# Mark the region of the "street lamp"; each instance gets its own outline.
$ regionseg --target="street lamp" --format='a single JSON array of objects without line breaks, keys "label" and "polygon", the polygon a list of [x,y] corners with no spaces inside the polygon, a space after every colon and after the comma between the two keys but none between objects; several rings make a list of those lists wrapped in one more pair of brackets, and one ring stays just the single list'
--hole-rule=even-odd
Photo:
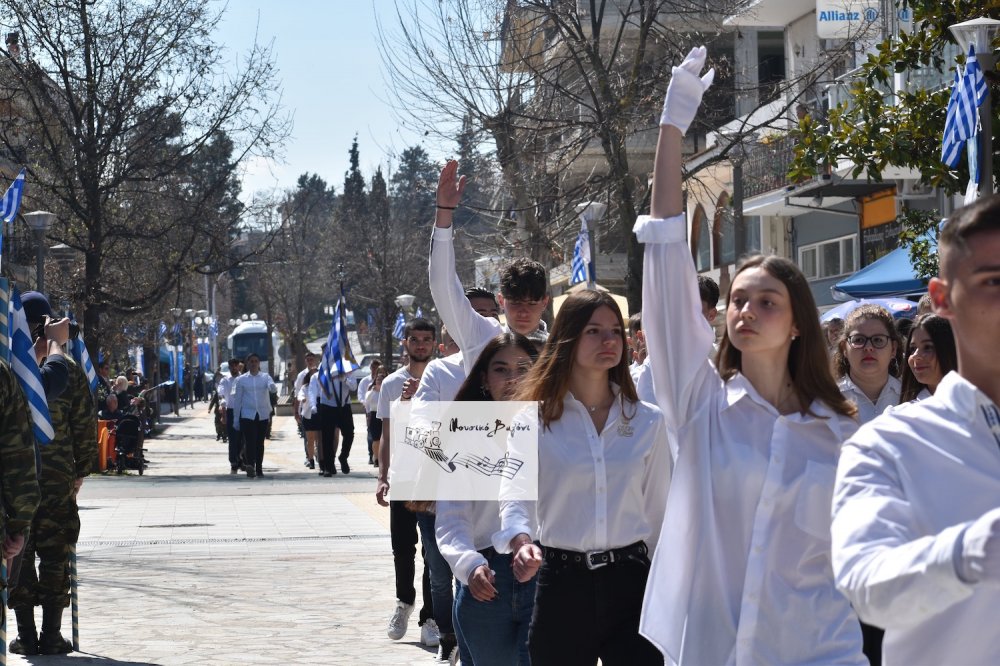
[{"label": "street lamp", "polygon": [[405,311],[409,311],[416,299],[414,295],[407,294],[403,294],[395,297],[395,304],[401,308]]},{"label": "street lamp", "polygon": [[56,218],[55,214],[45,211],[37,211],[24,214],[24,217],[29,227],[33,230],[36,240],[36,281],[37,291],[44,293],[44,260],[46,247],[44,238],[46,233]]},{"label": "street lamp", "polygon": [[[976,57],[983,72],[992,72],[996,64],[992,43],[1000,28],[1000,20],[992,19],[984,17],[970,20],[950,26],[950,30],[961,48],[963,53],[967,55],[971,45],[975,47]],[[983,177],[980,182],[985,184],[987,194],[994,193],[993,172],[992,107],[990,85],[987,81],[985,98],[980,116],[982,125],[981,138],[981,159]]]}]

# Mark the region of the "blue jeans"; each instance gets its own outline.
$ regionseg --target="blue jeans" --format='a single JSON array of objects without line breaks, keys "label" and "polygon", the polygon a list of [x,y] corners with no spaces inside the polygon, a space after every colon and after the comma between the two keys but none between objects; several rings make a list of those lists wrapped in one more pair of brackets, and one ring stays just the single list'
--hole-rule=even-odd
[{"label": "blue jeans", "polygon": [[484,551],[490,568],[495,572],[495,587],[499,595],[493,601],[481,602],[473,597],[468,587],[459,583],[455,606],[455,619],[456,631],[461,637],[460,644],[465,643],[475,666],[526,666],[530,663],[527,643],[529,626],[533,610],[537,575],[525,583],[518,583],[514,577],[511,566],[512,554],[498,554],[491,548]]},{"label": "blue jeans", "polygon": [[435,515],[428,513],[416,513],[416,518],[419,529],[424,550],[424,559],[429,571],[431,592],[433,603],[434,618],[439,630],[440,634],[454,634],[454,629],[452,621],[452,608],[454,600],[452,589],[452,572],[447,562],[440,553],[436,542],[435,531]]}]

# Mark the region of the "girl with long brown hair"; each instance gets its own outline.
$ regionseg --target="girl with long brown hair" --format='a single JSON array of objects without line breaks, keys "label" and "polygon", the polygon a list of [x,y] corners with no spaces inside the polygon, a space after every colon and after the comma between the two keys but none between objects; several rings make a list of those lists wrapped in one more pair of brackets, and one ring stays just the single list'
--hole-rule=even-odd
[{"label": "girl with long brown hair", "polygon": [[[449,565],[457,581],[454,603],[454,623],[464,661],[482,666],[514,666],[528,663],[527,636],[535,592],[535,581],[521,582],[514,579],[511,567],[512,555],[496,552],[491,537],[501,529],[498,501],[442,501],[436,503],[435,531],[439,550]],[[506,332],[495,337],[484,347],[454,399],[458,401],[499,401],[512,399],[517,387],[531,367],[538,354],[534,344],[525,337],[514,332]]]},{"label": "girl with long brown hair", "polygon": [[[568,297],[559,311],[541,356],[525,379],[516,399],[538,402],[538,502],[501,501],[501,532],[493,539],[497,548],[513,552],[513,572],[518,581],[527,581],[538,572],[537,591],[528,640],[531,664],[596,664],[599,658],[608,664],[658,664],[663,662],[653,646],[638,634],[640,610],[649,566],[648,556],[656,542],[671,471],[671,462],[664,419],[657,408],[639,401],[629,374],[624,321],[615,301],[606,293],[588,290]],[[507,445],[512,457],[520,457],[521,438],[512,433]]]},{"label": "girl with long brown hair", "polygon": [[668,89],[655,160],[651,212],[637,221],[634,232],[644,244],[643,319],[656,399],[670,427],[676,431],[678,452],[658,548],[654,557],[643,608],[642,633],[660,648],[670,664],[811,663],[864,664],[859,623],[848,602],[835,588],[830,555],[830,510],[839,444],[856,429],[854,406],[843,398],[830,373],[826,347],[807,280],[791,261],[777,257],[752,257],[737,269],[727,295],[726,326],[714,365],[706,359],[715,337],[702,316],[695,271],[687,241],[682,191],[681,150],[683,135],[713,77],[700,75],[706,60],[705,47],[695,48],[675,71]]},{"label": "girl with long brown hair", "polygon": [[900,404],[928,397],[933,394],[944,376],[958,368],[955,341],[949,320],[933,313],[925,313],[916,318],[907,338],[905,349],[906,363],[903,370]]}]

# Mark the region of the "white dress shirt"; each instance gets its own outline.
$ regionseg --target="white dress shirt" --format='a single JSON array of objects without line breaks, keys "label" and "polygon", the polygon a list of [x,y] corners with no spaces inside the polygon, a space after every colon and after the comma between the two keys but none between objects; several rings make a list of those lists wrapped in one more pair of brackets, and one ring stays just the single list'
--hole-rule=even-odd
[{"label": "white dress shirt", "polygon": [[380,394],[380,389],[374,389],[370,388],[365,394],[364,407],[367,414],[376,413]]},{"label": "white dress shirt", "polygon": [[236,378],[233,391],[233,406],[235,418],[269,420],[271,409],[269,394],[277,394],[277,387],[270,376],[262,371],[256,374],[246,373]]},{"label": "white dress shirt", "polygon": [[409,371],[407,366],[403,366],[389,375],[383,380],[376,410],[376,416],[381,419],[391,419],[391,404],[400,399],[405,381],[413,377]]},{"label": "white dress shirt", "polygon": [[833,507],[832,542],[834,568],[838,584],[864,620],[886,629],[882,657],[885,666],[931,664],[1000,664],[1000,643],[991,623],[1000,606],[1000,585],[993,583],[967,584],[958,578],[954,560],[956,545],[966,527],[986,512],[1000,506],[1000,440],[992,431],[986,416],[996,408],[987,397],[954,371],[941,381],[932,397],[903,405],[863,426],[843,447],[838,469]]},{"label": "white dress shirt", "polygon": [[372,383],[372,377],[370,374],[363,378],[358,382],[357,391],[357,397],[359,402],[363,405],[365,404],[365,398]]},{"label": "white dress shirt", "polygon": [[[310,419],[316,414],[316,401],[315,396],[312,392],[313,383],[311,377],[309,382],[305,382],[305,375],[296,378],[296,398],[300,417],[303,419]],[[314,377],[318,373],[314,373]]]},{"label": "white dress shirt", "polygon": [[219,380],[216,390],[222,407],[228,410],[231,393],[233,380],[235,379],[231,375],[227,375]]},{"label": "white dress shirt", "polygon": [[[467,375],[488,343],[500,334],[511,330],[494,318],[483,317],[472,308],[456,272],[452,227],[443,228],[434,226],[432,236],[428,269],[431,294],[442,321],[463,355],[463,364]],[[542,339],[548,337],[542,322],[535,334]]]},{"label": "white dress shirt", "polygon": [[846,598],[835,588],[830,553],[830,505],[840,443],[855,431],[857,423],[814,401],[808,413],[782,415],[739,373],[725,383],[707,357],[715,336],[703,314],[683,216],[658,221],[642,216],[634,227],[640,242],[644,242],[643,319],[653,384],[660,408],[677,434],[679,451],[667,501],[665,517],[646,590],[640,631],[666,655],[666,662],[697,665],[754,664],[865,664],[859,623]]},{"label": "white dress shirt", "polygon": [[[643,540],[652,553],[657,542],[671,470],[671,457],[663,416],[656,407],[642,402],[626,404],[623,409],[621,399],[613,401],[604,429],[598,433],[586,407],[567,392],[562,417],[543,428],[538,424],[531,432],[538,435],[538,502],[501,501],[501,531],[493,536],[493,544],[498,552],[510,552],[509,540],[522,532],[545,546],[574,551],[600,551],[624,547]],[[517,458],[524,437],[513,431],[508,439],[508,452]],[[510,481],[501,482],[501,493]]]},{"label": "white dress shirt", "polygon": [[901,380],[889,375],[887,381],[874,404],[868,397],[861,388],[856,385],[849,375],[846,375],[838,381],[838,385],[843,395],[858,407],[858,420],[860,424],[865,424],[886,411],[889,408],[899,404],[901,389]]},{"label": "white dress shirt", "polygon": [[309,381],[316,382],[317,386],[312,392],[313,398],[316,402],[317,406],[320,404],[328,406],[341,407],[349,405],[351,401],[350,392],[357,387],[357,383],[355,379],[349,375],[345,375],[341,377],[333,376],[330,377],[331,389],[328,396],[319,380],[320,374],[318,370]]},{"label": "white dress shirt", "polygon": [[424,369],[417,392],[414,397],[415,400],[432,401],[452,401],[466,379],[466,373],[462,361],[463,357],[461,352],[430,361]]},{"label": "white dress shirt", "polygon": [[500,513],[500,504],[496,501],[437,501],[436,506],[435,526],[436,538],[440,553],[448,563],[456,578],[464,585],[468,585],[472,573],[480,566],[488,563],[486,559],[479,551],[492,546],[492,536],[501,529]]}]

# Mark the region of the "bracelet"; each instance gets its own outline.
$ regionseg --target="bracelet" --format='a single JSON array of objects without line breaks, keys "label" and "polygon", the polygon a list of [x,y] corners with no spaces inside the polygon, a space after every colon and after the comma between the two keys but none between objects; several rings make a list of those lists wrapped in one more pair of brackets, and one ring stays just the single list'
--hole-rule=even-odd
[{"label": "bracelet", "polygon": [[436,205],[436,208],[442,210],[456,210],[457,207],[450,207],[438,205]]}]

